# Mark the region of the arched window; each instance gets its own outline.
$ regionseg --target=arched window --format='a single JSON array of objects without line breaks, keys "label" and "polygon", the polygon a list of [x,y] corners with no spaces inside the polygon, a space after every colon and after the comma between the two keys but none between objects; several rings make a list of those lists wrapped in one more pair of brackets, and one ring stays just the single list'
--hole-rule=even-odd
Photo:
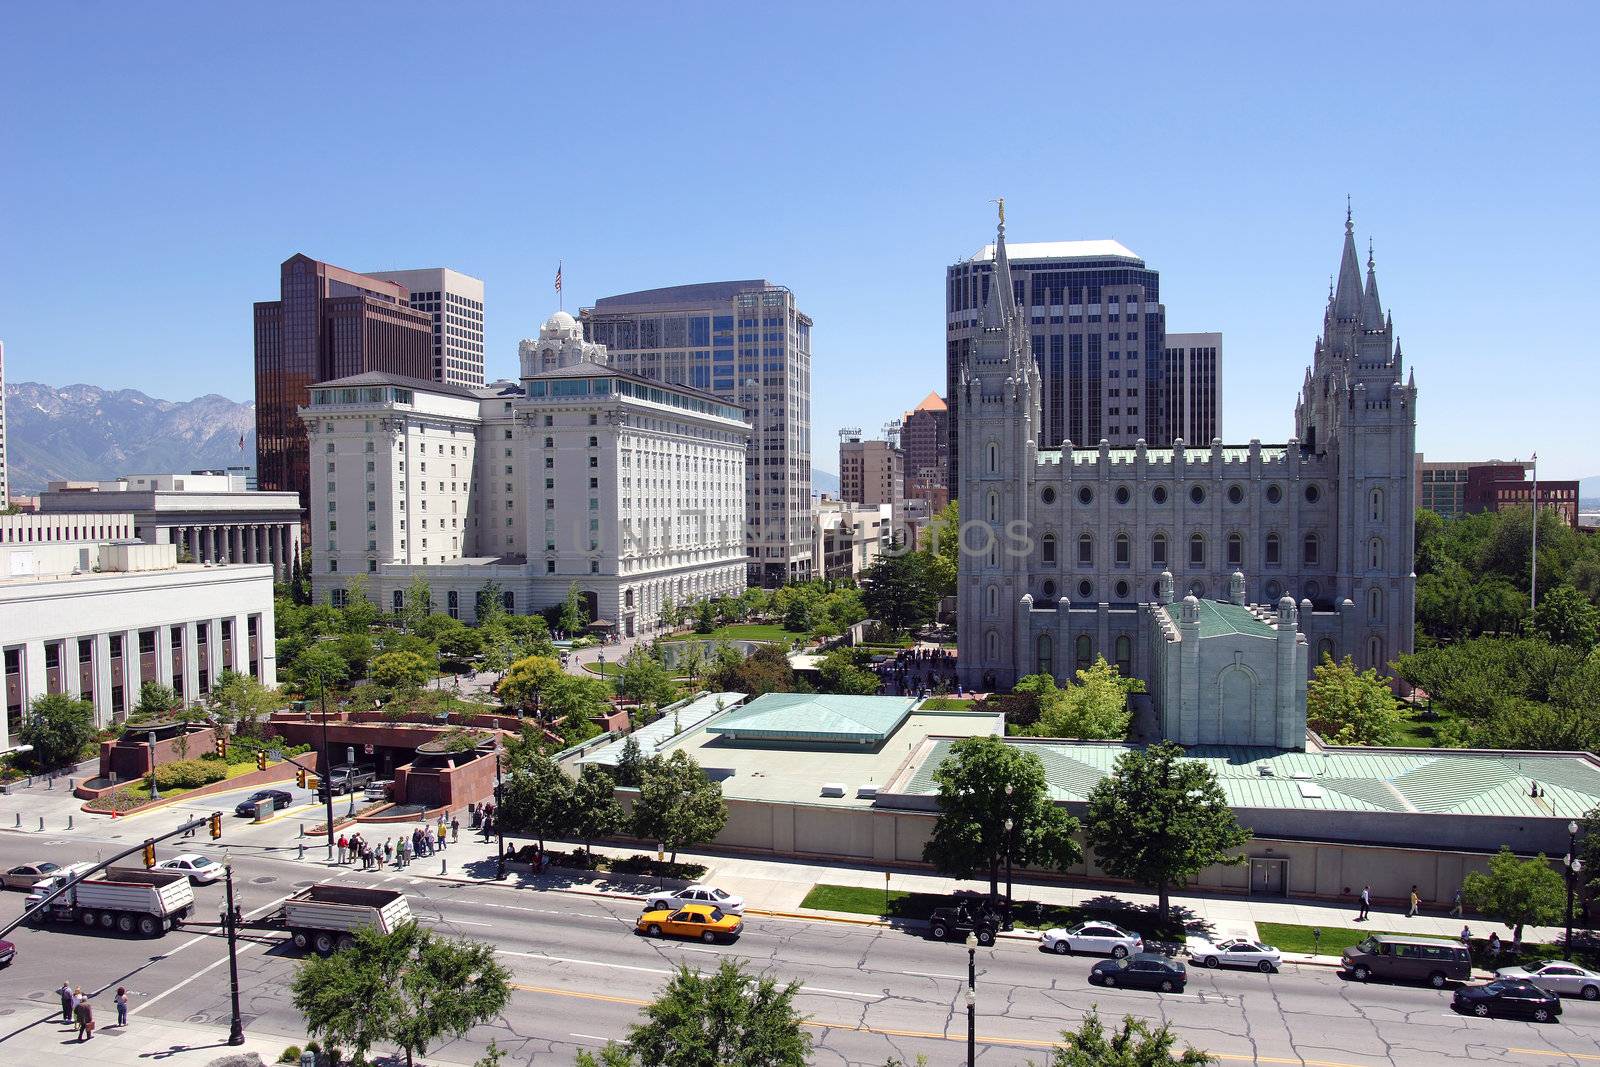
[{"label": "arched window", "polygon": [[1075,656],[1077,669],[1086,669],[1091,666],[1093,658],[1093,649],[1090,637],[1086,634],[1077,636],[1075,644]]},{"label": "arched window", "polygon": [[1381,621],[1383,604],[1382,590],[1375,587],[1369,591],[1369,619],[1374,622]]},{"label": "arched window", "polygon": [[998,448],[996,444],[992,442],[987,445],[987,464],[989,473],[997,473],[998,467]]},{"label": "arched window", "polygon": [[1117,567],[1128,567],[1131,563],[1131,543],[1129,537],[1124,533],[1119,533],[1116,537],[1114,545],[1114,560]]},{"label": "arched window", "polygon": [[987,588],[987,612],[990,616],[994,616],[998,615],[998,588],[992,585]]},{"label": "arched window", "polygon": [[1383,520],[1383,492],[1381,488],[1373,488],[1370,494],[1370,516],[1372,521],[1379,522]]},{"label": "arched window", "polygon": [[988,521],[996,524],[999,520],[998,493],[992,491],[988,494],[987,501]]},{"label": "arched window", "polygon": [[1166,535],[1157,533],[1152,540],[1152,562],[1155,567],[1165,567],[1168,563],[1167,540]]},{"label": "arched window", "polygon": [[1280,537],[1275,533],[1269,533],[1265,542],[1265,565],[1275,567],[1280,565],[1281,554]]},{"label": "arched window", "polygon": [[1124,677],[1132,676],[1131,663],[1131,639],[1126,634],[1116,637],[1115,648],[1116,665],[1120,674]]},{"label": "arched window", "polygon": [[1378,635],[1372,635],[1369,639],[1369,666],[1375,668],[1382,669],[1384,665],[1383,648],[1383,638]]},{"label": "arched window", "polygon": [[1093,540],[1092,535],[1083,532],[1078,539],[1078,550],[1077,561],[1080,566],[1089,566],[1093,564]]},{"label": "arched window", "polygon": [[1370,567],[1375,570],[1381,569],[1383,557],[1381,538],[1373,537],[1369,543]]},{"label": "arched window", "polygon": [[1048,633],[1042,633],[1038,635],[1036,645],[1037,673],[1048,675],[1053,675],[1053,643],[1051,637]]},{"label": "arched window", "polygon": [[990,661],[998,660],[999,656],[999,638],[997,633],[991,630],[987,632],[985,641],[986,659]]},{"label": "arched window", "polygon": [[1052,534],[1045,534],[1041,541],[1041,562],[1046,565],[1053,565],[1057,562],[1056,551],[1056,537]]},{"label": "arched window", "polygon": [[1319,641],[1318,648],[1318,660],[1319,664],[1323,659],[1337,659],[1335,644],[1333,640],[1329,638],[1324,638]]},{"label": "arched window", "polygon": [[1316,533],[1309,533],[1304,537],[1303,552],[1303,565],[1312,566],[1318,564],[1319,546],[1319,541]]},{"label": "arched window", "polygon": [[1203,535],[1194,532],[1189,540],[1189,565],[1196,567],[1204,566],[1205,558],[1205,547]]},{"label": "arched window", "polygon": [[401,612],[403,608],[403,592],[400,590],[394,590],[392,596],[392,606],[393,612],[397,614]]},{"label": "arched window", "polygon": [[1229,566],[1236,567],[1243,567],[1243,547],[1242,536],[1237,533],[1233,533],[1228,536],[1227,543],[1227,561]]}]

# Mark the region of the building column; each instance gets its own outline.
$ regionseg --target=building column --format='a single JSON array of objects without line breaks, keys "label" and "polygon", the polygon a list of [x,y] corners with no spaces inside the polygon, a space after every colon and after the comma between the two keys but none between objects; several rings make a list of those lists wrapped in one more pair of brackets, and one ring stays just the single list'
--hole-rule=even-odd
[{"label": "building column", "polygon": [[184,656],[184,689],[186,696],[186,703],[197,703],[200,699],[198,683],[197,624],[191,621],[182,624],[185,655]]},{"label": "building column", "polygon": [[59,640],[62,681],[62,692],[74,699],[80,699],[82,694],[78,644],[80,637],[76,635]]},{"label": "building column", "polygon": [[263,530],[261,524],[251,524],[247,527],[249,543],[250,559],[251,564],[261,564],[265,561],[262,543],[262,534]]},{"label": "building column", "polygon": [[112,699],[111,638],[109,631],[94,635],[93,667],[94,673],[94,704],[96,711],[95,720],[98,727],[108,726],[113,720],[115,706]]},{"label": "building column", "polygon": [[155,627],[156,643],[156,676],[147,680],[156,681],[173,688],[171,635],[169,625],[162,624]]},{"label": "building column", "polygon": [[210,689],[214,690],[219,676],[225,667],[221,634],[221,619],[212,618],[199,623],[207,632],[207,653]]},{"label": "building column", "polygon": [[281,571],[280,541],[278,535],[278,526],[265,526],[263,530],[266,541],[266,551],[267,559],[273,569],[274,579],[281,581],[283,577]]},{"label": "building column", "polygon": [[22,702],[25,717],[33,701],[49,692],[45,662],[45,641],[30,641],[23,646],[21,679],[22,685]]},{"label": "building column", "polygon": [[135,628],[123,632],[123,683],[126,701],[130,709],[137,703],[142,684],[139,645],[139,630]]}]

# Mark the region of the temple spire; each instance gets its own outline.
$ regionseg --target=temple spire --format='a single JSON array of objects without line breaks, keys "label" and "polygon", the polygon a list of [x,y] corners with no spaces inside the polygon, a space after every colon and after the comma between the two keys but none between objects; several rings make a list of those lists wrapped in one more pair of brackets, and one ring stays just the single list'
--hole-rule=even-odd
[{"label": "temple spire", "polygon": [[1367,264],[1367,273],[1363,304],[1363,325],[1369,330],[1378,330],[1383,328],[1384,320],[1375,274],[1375,262],[1370,237]]},{"label": "temple spire", "polygon": [[1005,240],[1005,214],[1004,197],[997,199],[998,211],[997,237],[994,254],[994,266],[988,298],[985,303],[980,325],[985,328],[1004,328],[1011,322],[1013,307],[1013,288]]},{"label": "temple spire", "polygon": [[1334,297],[1333,314],[1335,321],[1357,321],[1361,317],[1363,294],[1360,276],[1358,254],[1353,234],[1353,217],[1347,203],[1347,215],[1344,244]]}]

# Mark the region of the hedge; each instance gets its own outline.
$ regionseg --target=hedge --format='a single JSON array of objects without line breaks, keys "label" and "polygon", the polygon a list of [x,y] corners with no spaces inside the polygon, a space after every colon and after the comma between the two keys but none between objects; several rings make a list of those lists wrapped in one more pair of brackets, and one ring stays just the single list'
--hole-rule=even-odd
[{"label": "hedge", "polygon": [[155,775],[157,785],[162,788],[173,789],[190,789],[223,780],[228,776],[227,768],[220,760],[186,759],[160,765],[156,768]]}]

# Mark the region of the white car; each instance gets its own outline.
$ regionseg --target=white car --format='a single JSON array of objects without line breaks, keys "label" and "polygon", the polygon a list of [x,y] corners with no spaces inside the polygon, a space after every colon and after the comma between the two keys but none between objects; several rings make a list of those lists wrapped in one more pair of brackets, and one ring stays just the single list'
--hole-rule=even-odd
[{"label": "white car", "polygon": [[1044,931],[1040,936],[1041,948],[1058,954],[1081,953],[1103,954],[1119,959],[1144,950],[1144,942],[1139,934],[1127,931],[1111,923],[1090,921],[1069,929],[1055,928]]},{"label": "white car", "polygon": [[1191,959],[1205,967],[1238,966],[1254,968],[1264,973],[1276,972],[1281,964],[1281,951],[1275,947],[1243,938],[1231,938],[1215,941],[1200,937],[1192,936],[1186,939],[1186,950]]},{"label": "white car", "polygon": [[1550,961],[1528,967],[1511,967],[1499,969],[1495,973],[1497,979],[1526,979],[1538,987],[1556,995],[1580,996],[1584,999],[1592,1001],[1600,998],[1600,973],[1563,961]]},{"label": "white car", "polygon": [[743,898],[729,894],[722,890],[711,886],[698,884],[676,891],[659,891],[647,897],[645,910],[674,910],[690,904],[705,904],[714,906],[729,914],[742,915],[744,907]]},{"label": "white car", "polygon": [[213,883],[223,877],[224,873],[223,865],[206,856],[195,854],[182,854],[157,863],[154,869],[176,871],[187,875],[192,883],[196,885]]}]

